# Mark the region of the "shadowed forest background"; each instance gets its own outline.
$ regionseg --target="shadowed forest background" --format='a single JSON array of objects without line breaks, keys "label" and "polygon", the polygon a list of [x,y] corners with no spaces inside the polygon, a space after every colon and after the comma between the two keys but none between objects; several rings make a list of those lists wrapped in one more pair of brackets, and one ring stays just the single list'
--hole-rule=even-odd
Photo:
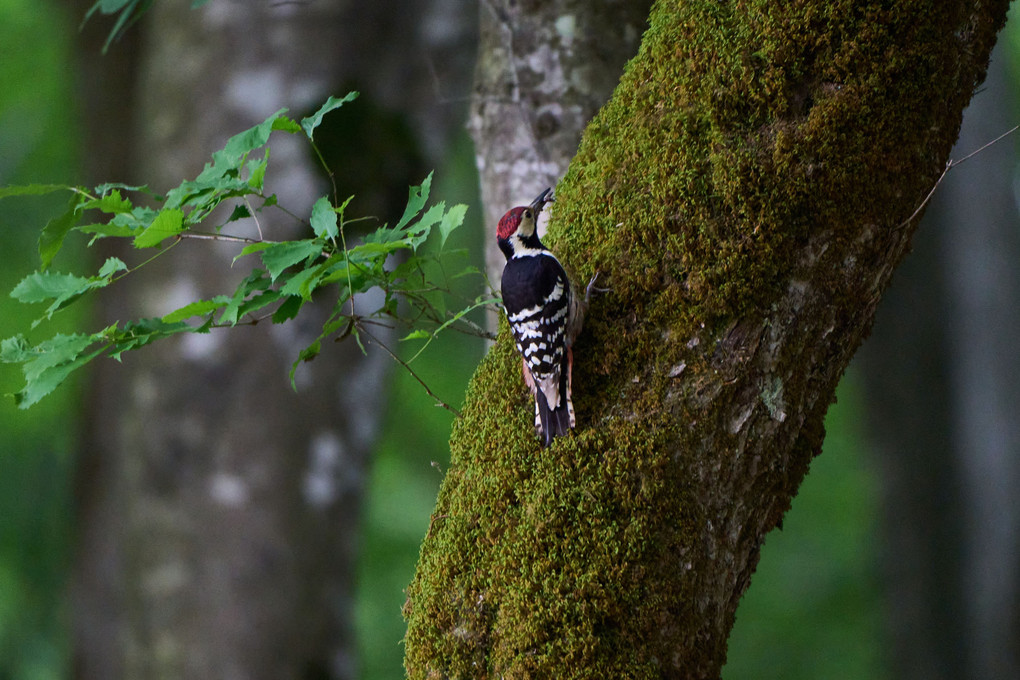
[{"label": "shadowed forest background", "polygon": [[[874,332],[843,380],[838,403],[829,410],[824,452],[815,462],[781,528],[769,536],[751,586],[739,607],[724,678],[1015,678],[1020,670],[1020,513],[1014,491],[1020,484],[1020,373],[1014,339],[1020,334],[1020,218],[1014,193],[1017,174],[1016,140],[1011,136],[949,173],[931,204],[908,257],[880,309]],[[74,381],[29,411],[18,411],[9,398],[0,405],[0,680],[87,677],[71,640],[103,635],[115,613],[99,612],[104,624],[83,632],[83,610],[117,606],[102,596],[103,561],[82,558],[107,499],[83,504],[107,478],[89,468],[90,450],[104,440],[111,394],[130,401],[134,393],[110,389],[106,378],[92,376]],[[280,104],[303,116],[330,95],[359,88],[363,98],[336,114],[325,154],[364,212],[391,221],[400,214],[406,190],[435,168],[434,197],[469,204],[468,222],[455,238],[481,268],[492,225],[483,224],[472,145],[466,131],[478,8],[471,2],[402,3],[403,16],[367,11],[343,15],[361,34],[345,55],[322,54],[322,60],[349,58],[350,67],[318,67],[316,81],[326,89]],[[35,182],[152,182],[158,165],[173,182],[176,162],[97,156],[98,129],[115,138],[130,128],[143,145],[175,145],[157,127],[162,110],[131,109],[134,85],[172,77],[176,68],[158,39],[188,10],[154,11],[100,56],[108,22],[95,20],[79,35],[82,4],[0,0],[0,185]],[[336,622],[321,624],[335,648],[349,650],[314,677],[401,678],[402,605],[448,457],[446,444],[453,415],[435,406],[412,376],[377,352],[359,370],[369,383],[372,417],[348,424],[355,433],[336,450],[366,449],[338,478],[357,491],[322,524],[298,526],[313,555],[334,532],[350,540],[330,547],[340,565],[353,565],[352,591],[336,585]],[[35,264],[37,231],[62,205],[59,199],[7,199],[0,204],[0,338],[24,329],[35,313],[5,295]],[[960,158],[1020,122],[1015,104],[1017,43],[1015,20],[1002,33],[987,80],[971,105],[954,158]],[[479,339],[450,333],[430,347],[413,366],[435,393],[456,407],[484,349]],[[199,165],[185,160],[176,181],[195,171],[224,138],[185,128]],[[264,76],[276,53],[268,42],[246,83],[253,91],[287,87]],[[254,104],[251,111],[235,110],[230,135],[262,120],[265,114]],[[21,386],[17,368],[0,364],[0,392],[13,392]],[[95,253],[63,254],[56,267],[72,271]],[[274,395],[287,395],[285,358],[279,365]],[[69,329],[98,311],[83,306],[66,320]],[[300,598],[316,599],[315,589],[296,584]],[[122,368],[104,359],[103,374],[114,376]],[[306,369],[324,371],[325,356]],[[400,37],[419,23],[415,39]]]}]

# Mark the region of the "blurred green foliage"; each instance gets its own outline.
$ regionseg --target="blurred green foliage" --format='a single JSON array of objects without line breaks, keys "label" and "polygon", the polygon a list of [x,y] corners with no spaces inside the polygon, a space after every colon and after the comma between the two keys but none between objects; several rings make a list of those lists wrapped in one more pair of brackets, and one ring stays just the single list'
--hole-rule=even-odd
[{"label": "blurred green foliage", "polygon": [[[68,675],[65,591],[69,554],[71,514],[71,455],[77,428],[72,408],[78,389],[74,386],[30,414],[18,412],[9,396],[0,400],[0,678],[44,680]],[[70,91],[70,26],[62,7],[43,0],[0,0],[0,184],[71,180],[74,176],[76,138]],[[67,201],[65,197],[9,199],[0,213],[0,248],[5,264],[0,270],[0,337],[30,324],[32,311],[6,295],[26,271],[36,267],[38,228]],[[22,381],[16,366],[0,365],[0,394],[14,393]]]}]

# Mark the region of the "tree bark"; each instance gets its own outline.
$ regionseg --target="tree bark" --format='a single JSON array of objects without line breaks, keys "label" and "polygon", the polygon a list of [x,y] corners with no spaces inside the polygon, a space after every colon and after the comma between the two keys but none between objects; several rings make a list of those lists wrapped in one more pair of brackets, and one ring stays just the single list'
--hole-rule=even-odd
[{"label": "tree bark", "polygon": [[576,349],[573,381],[579,428],[543,451],[531,432],[532,413],[506,329],[477,372],[451,442],[452,458],[405,608],[408,624],[405,661],[410,677],[719,677],[738,600],[750,581],[764,537],[780,520],[824,437],[822,422],[840,375],[870,327],[878,299],[909,244],[918,208],[940,173],[960,126],[961,112],[981,78],[1007,2],[811,2],[794,5],[660,1],[653,10],[650,29],[610,103],[594,118],[559,190],[550,241],[582,281],[598,270],[613,291],[595,301]]},{"label": "tree bark", "polygon": [[[530,201],[546,187],[555,186],[566,171],[586,125],[613,92],[626,61],[636,53],[652,0],[600,0],[591,3],[580,0],[546,0],[522,3],[511,0],[485,0],[481,3],[479,56],[469,125],[475,144],[485,221],[492,229],[507,208]],[[498,285],[505,260],[493,238],[486,238],[486,266],[490,281]]]},{"label": "tree bark", "polygon": [[[298,371],[296,395],[286,377],[297,351],[318,334],[314,324],[274,327],[266,321],[253,328],[189,337],[99,366],[89,402],[90,425],[79,474],[79,543],[75,571],[75,676],[82,678],[354,678],[352,614],[353,570],[367,458],[383,411],[385,353],[372,351],[364,357],[354,343],[332,345]],[[252,3],[216,0],[193,12],[186,3],[157,2],[127,38],[137,53],[114,43],[110,58],[98,56],[105,26],[90,21],[84,62],[89,81],[89,171],[95,182],[117,180],[148,184],[160,192],[196,174],[226,139],[286,105],[297,118],[316,109],[327,97],[357,86],[364,96],[321,126],[325,154],[338,159],[340,190],[357,194],[358,208],[385,219],[402,210],[409,183],[418,183],[442,157],[462,123],[474,28],[473,15],[461,0],[375,3]],[[150,265],[137,286],[106,296],[100,312],[109,320],[162,314],[189,300],[233,290],[231,262],[238,249],[185,242],[176,252]],[[314,158],[297,136],[281,135],[272,146],[267,189],[299,216],[329,187]],[[302,224],[271,210],[258,217],[267,238],[300,238]],[[383,123],[409,113],[412,140],[386,146]],[[367,157],[351,158],[349,148],[364,140],[376,145],[357,146]],[[103,101],[99,81],[121,96]],[[376,127],[352,130],[343,126],[353,119]]]}]

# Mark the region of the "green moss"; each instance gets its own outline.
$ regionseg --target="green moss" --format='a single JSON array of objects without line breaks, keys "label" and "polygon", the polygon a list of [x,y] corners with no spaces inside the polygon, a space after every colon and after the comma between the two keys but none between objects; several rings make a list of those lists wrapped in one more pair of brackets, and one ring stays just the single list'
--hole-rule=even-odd
[{"label": "green moss", "polygon": [[[533,412],[506,329],[477,372],[451,442],[452,462],[408,597],[407,665],[410,677],[712,677],[719,672],[736,603],[753,570],[763,534],[779,521],[821,443],[821,421],[844,366],[865,332],[877,293],[874,283],[906,246],[901,227],[939,172],[1006,6],[998,4],[992,19],[969,16],[964,2],[721,2],[658,2],[638,57],[632,61],[612,100],[591,123],[566,177],[559,186],[550,242],[583,281],[597,270],[612,292],[596,299],[575,350],[576,432],[543,451],[532,433]],[[832,317],[825,328],[789,309],[791,283],[809,281],[816,307]],[[752,441],[738,408],[759,412]]]}]

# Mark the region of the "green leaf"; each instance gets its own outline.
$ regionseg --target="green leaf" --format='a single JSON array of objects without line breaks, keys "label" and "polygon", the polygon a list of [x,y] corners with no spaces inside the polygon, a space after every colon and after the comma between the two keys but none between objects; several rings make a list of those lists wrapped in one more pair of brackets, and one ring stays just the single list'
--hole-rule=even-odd
[{"label": "green leaf", "polygon": [[116,257],[110,256],[104,263],[100,269],[98,275],[100,277],[108,279],[120,271],[129,271],[128,267],[123,261]]},{"label": "green leaf", "polygon": [[0,361],[7,363],[20,363],[31,357],[30,351],[32,347],[26,343],[23,335],[19,334],[15,336],[3,339],[0,343]]},{"label": "green leaf", "polygon": [[247,206],[243,204],[237,204],[234,208],[230,216],[227,218],[227,223],[251,217],[251,213]]},{"label": "green leaf", "polygon": [[302,270],[289,277],[287,281],[280,290],[283,294],[291,296],[299,296],[307,300],[311,298],[311,293],[317,286],[324,272],[322,264],[314,267]]},{"label": "green leaf", "polygon": [[89,287],[89,280],[72,274],[65,274],[50,272],[33,272],[22,279],[11,292],[10,296],[24,303],[34,303],[52,299],[58,299],[86,291]]},{"label": "green leaf", "polygon": [[149,189],[148,185],[129,185],[124,183],[114,182],[110,182],[99,185],[93,189],[96,195],[104,195],[115,189],[146,194],[159,200],[163,199],[157,196]]},{"label": "green leaf", "polygon": [[305,300],[299,296],[288,296],[272,315],[272,323],[278,324],[295,318],[303,305]]},{"label": "green leaf", "polygon": [[408,202],[403,215],[394,228],[395,229],[400,229],[406,225],[412,218],[420,212],[427,200],[429,195],[433,174],[431,171],[420,186],[410,187]]},{"label": "green leaf", "polygon": [[24,409],[36,403],[55,389],[75,370],[103,352],[105,347],[89,353],[85,351],[98,341],[102,340],[102,333],[90,335],[75,334],[71,335],[58,334],[34,347],[29,347],[22,336],[5,339],[0,345],[0,360],[11,363],[21,363],[26,387],[13,395],[18,407]]},{"label": "green leaf", "polygon": [[167,238],[175,236],[183,231],[183,212],[176,208],[162,210],[152,221],[135,239],[133,243],[136,248],[144,248],[156,246]]},{"label": "green leaf", "polygon": [[415,250],[427,239],[432,227],[441,220],[445,209],[445,204],[442,202],[429,208],[419,220],[405,229],[407,235],[407,243]]},{"label": "green leaf", "polygon": [[366,242],[352,248],[348,251],[350,259],[356,261],[363,261],[374,259],[379,255],[387,255],[400,249],[408,249],[412,247],[405,239],[397,241],[392,241],[379,243],[371,242]]},{"label": "green leaf", "polygon": [[236,324],[240,315],[240,308],[249,295],[257,291],[263,291],[269,289],[272,283],[264,271],[255,269],[240,282],[229,302],[225,307],[216,323],[223,324]]},{"label": "green leaf", "polygon": [[344,104],[354,100],[358,97],[359,93],[353,90],[342,98],[338,98],[334,96],[330,96],[320,109],[314,115],[301,119],[301,127],[304,131],[307,137],[312,140],[314,131],[319,125],[326,114],[341,107]]},{"label": "green leaf", "polygon": [[127,225],[111,222],[104,224],[95,224],[83,225],[76,227],[76,230],[85,233],[94,235],[95,238],[110,237],[128,237],[133,235],[136,230]]},{"label": "green leaf", "polygon": [[411,332],[399,340],[404,341],[415,339],[427,339],[433,336],[429,332],[421,329],[419,329]]},{"label": "green leaf", "polygon": [[201,332],[205,327],[195,328],[182,321],[167,322],[160,318],[147,318],[126,323],[123,330],[118,336],[110,351],[110,356],[118,359],[123,352],[134,350],[150,344],[156,340],[185,332]]},{"label": "green leaf", "polygon": [[270,274],[272,280],[275,281],[286,268],[322,253],[323,243],[317,239],[305,239],[307,240],[291,241],[272,244],[261,251],[261,257],[263,262]]},{"label": "green leaf", "polygon": [[49,221],[42,230],[39,237],[38,248],[40,259],[40,269],[46,271],[59,251],[68,232],[77,224],[79,217],[79,205],[81,198],[79,194],[73,194],[66,210],[63,214]]},{"label": "green leaf", "polygon": [[272,131],[283,131],[291,134],[301,132],[302,130],[301,126],[294,120],[286,116],[280,115],[273,122]]},{"label": "green leaf", "polygon": [[113,188],[113,190],[97,199],[90,200],[82,205],[82,209],[97,209],[103,212],[113,214],[128,213],[132,210],[133,206],[130,200],[123,198],[119,190]]},{"label": "green leaf", "polygon": [[238,318],[242,317],[246,314],[251,314],[279,300],[283,295],[279,290],[266,290],[243,302],[238,309]]},{"label": "green leaf", "polygon": [[258,159],[250,160],[247,167],[248,171],[248,186],[258,192],[262,191],[264,187],[264,180],[269,160],[269,155],[270,151],[267,147],[265,155],[262,159]]},{"label": "green leaf", "polygon": [[296,390],[295,377],[296,370],[300,363],[310,361],[316,357],[321,352],[321,341],[318,339],[300,351],[298,357],[292,365],[289,374],[289,378],[291,382],[292,388]]},{"label": "green leaf", "polygon": [[231,137],[227,142],[222,151],[213,154],[214,162],[218,156],[224,160],[230,160],[232,165],[249,152],[265,145],[268,141],[270,134],[274,128],[274,123],[287,109],[281,108],[261,123]]},{"label": "green leaf", "polygon": [[328,198],[324,197],[320,197],[313,206],[311,214],[310,223],[317,237],[333,239],[338,235],[338,216]]},{"label": "green leaf", "polygon": [[29,184],[27,185],[13,185],[0,187],[0,199],[15,196],[31,196],[44,195],[63,190],[69,190],[74,191],[75,188],[67,185],[47,184]]},{"label": "green leaf", "polygon": [[244,247],[239,254],[234,257],[231,264],[233,265],[239,259],[244,256],[264,250],[272,246],[273,242],[262,241],[257,243],[250,244]]},{"label": "green leaf", "polygon": [[230,302],[231,298],[227,296],[221,295],[209,300],[200,300],[186,305],[162,317],[162,322],[171,324],[185,320],[195,316],[201,316],[220,309],[225,306]]},{"label": "green leaf", "polygon": [[451,232],[463,223],[467,209],[467,205],[463,204],[459,204],[450,208],[444,216],[439,226],[441,239],[440,244],[440,248],[444,247],[448,237]]}]

